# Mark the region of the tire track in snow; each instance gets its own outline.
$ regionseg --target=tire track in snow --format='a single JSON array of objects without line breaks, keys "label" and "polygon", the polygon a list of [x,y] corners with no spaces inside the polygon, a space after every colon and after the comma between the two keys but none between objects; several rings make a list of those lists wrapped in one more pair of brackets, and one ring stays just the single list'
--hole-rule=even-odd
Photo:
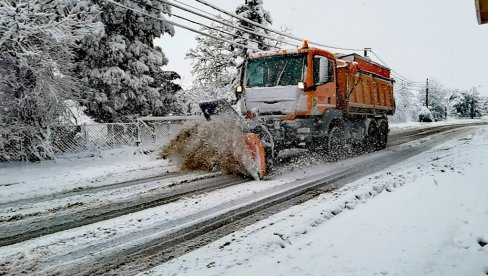
[{"label": "tire track in snow", "polygon": [[[208,192],[243,183],[250,180],[236,177],[226,176],[217,176],[214,174],[210,174],[205,177],[198,178],[187,181],[182,181],[176,185],[172,185],[168,187],[166,192],[140,196],[136,198],[132,197],[117,203],[90,209],[86,209],[76,212],[70,212],[47,218],[42,217],[34,218],[16,223],[8,223],[0,226],[0,246],[6,246],[42,236],[82,226],[117,217],[177,201],[181,198]],[[179,184],[187,184],[192,184],[182,186]]]}]

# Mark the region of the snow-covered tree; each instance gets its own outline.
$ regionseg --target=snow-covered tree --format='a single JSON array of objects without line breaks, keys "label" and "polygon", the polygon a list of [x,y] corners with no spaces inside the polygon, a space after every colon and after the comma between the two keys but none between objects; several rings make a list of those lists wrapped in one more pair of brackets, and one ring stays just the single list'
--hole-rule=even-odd
[{"label": "snow-covered tree", "polygon": [[[244,4],[239,5],[235,12],[238,15],[247,19],[265,26],[270,26],[272,23],[271,14],[263,8],[263,0],[245,0]],[[257,48],[261,50],[270,50],[270,44],[273,44],[268,39],[261,36],[239,30],[235,30],[235,41],[241,44],[250,46],[247,49],[235,48],[237,52],[237,56],[244,58],[248,52],[245,51],[249,51],[253,48]],[[238,20],[237,25],[245,29],[253,30],[255,32],[269,35],[269,31],[266,30],[243,20]]]},{"label": "snow-covered tree", "polygon": [[482,115],[483,107],[483,103],[476,88],[471,88],[469,91],[457,92],[451,95],[449,99],[450,104],[458,116],[475,118]]},{"label": "snow-covered tree", "polygon": [[[248,22],[234,18],[228,18],[220,16],[219,19],[225,22],[229,25],[213,23],[210,27],[205,27],[200,30],[205,33],[244,45],[250,46],[246,48],[241,47],[207,36],[201,35],[197,36],[197,46],[189,51],[186,56],[192,63],[192,72],[195,78],[191,88],[181,92],[182,103],[186,110],[188,106],[196,106],[198,102],[214,99],[224,98],[233,103],[236,99],[234,89],[237,84],[239,76],[240,68],[248,52],[252,49],[268,50],[281,47],[281,43],[282,37],[271,33],[259,27],[253,25]],[[262,0],[247,0],[236,9],[236,14],[263,25],[270,26],[272,22],[269,12],[264,10]],[[236,26],[254,31],[258,33],[266,34],[271,37],[276,37],[275,41],[270,39],[243,31],[230,26]],[[282,28],[285,33],[287,29]]]},{"label": "snow-covered tree", "polygon": [[63,108],[62,104],[64,99],[70,98],[78,92],[78,86],[67,70],[72,61],[72,46],[74,42],[81,39],[88,34],[97,34],[102,30],[101,25],[96,23],[95,17],[98,11],[96,6],[89,5],[86,1],[80,0],[24,1],[0,0],[0,156],[0,160],[39,160],[53,157],[52,151],[48,143],[50,126],[55,122]]},{"label": "snow-covered tree", "polygon": [[[137,1],[129,0],[117,0],[123,7],[101,0],[89,0],[101,7],[100,17],[105,27],[105,34],[101,37],[88,37],[80,43],[76,57],[79,64],[74,70],[77,75],[88,87],[83,96],[81,104],[87,107],[86,113],[99,122],[127,121],[139,116],[155,115],[159,116],[178,111],[174,94],[181,88],[172,81],[180,77],[176,73],[163,71],[162,66],[166,65],[168,61],[160,47],[154,46],[154,39],[165,34],[174,35],[174,29],[172,25],[167,24],[155,18],[162,18],[164,14],[170,14],[170,7],[161,0],[152,0]],[[136,11],[142,12],[151,16],[147,16]]]},{"label": "snow-covered tree", "polygon": [[[434,80],[429,80],[428,101],[430,107],[435,108],[439,106],[445,107],[447,105],[448,99],[448,90],[443,87],[440,83]],[[420,91],[419,96],[419,100],[422,105],[425,105],[426,101],[426,93],[425,89],[422,91]]]},{"label": "snow-covered tree", "polygon": [[[196,38],[197,42],[197,46],[189,51],[185,57],[190,60],[192,64],[192,72],[194,77],[193,88],[181,94],[191,102],[224,98],[230,101],[236,98],[233,92],[233,86],[236,82],[238,71],[237,57],[232,50],[231,44],[206,36],[201,35]],[[233,28],[223,25],[212,24],[210,28],[205,27],[201,30],[212,36],[220,37],[224,39],[232,41],[233,38],[231,34],[235,31]],[[230,19],[219,18],[230,24],[236,24]]]},{"label": "snow-covered tree", "polygon": [[391,120],[394,122],[404,122],[417,121],[419,113],[421,109],[421,105],[419,101],[417,101],[417,96],[418,91],[413,90],[412,88],[404,84],[397,84],[394,89],[395,90],[394,97],[395,95],[396,110],[394,115]]},{"label": "snow-covered tree", "polygon": [[[449,90],[445,88],[438,82],[434,80],[429,80],[428,101],[428,108],[435,114],[436,118],[443,118],[449,105],[448,106],[449,98]],[[426,96],[427,94],[425,88],[420,90],[418,95],[418,99],[422,106],[426,106]]]},{"label": "snow-covered tree", "polygon": [[482,115],[488,115],[488,97],[480,97],[480,107]]}]

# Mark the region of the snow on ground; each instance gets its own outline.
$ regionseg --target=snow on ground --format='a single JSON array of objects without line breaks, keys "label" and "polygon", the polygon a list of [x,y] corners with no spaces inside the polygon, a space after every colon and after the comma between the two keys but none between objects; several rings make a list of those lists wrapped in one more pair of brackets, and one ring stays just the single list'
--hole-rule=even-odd
[{"label": "snow on ground", "polygon": [[143,273],[147,275],[483,275],[488,274],[488,187],[486,183],[488,176],[488,128],[480,128],[472,133],[438,146],[428,151],[382,171],[349,184],[340,189],[294,207],[225,237],[211,244]]},{"label": "snow on ground", "polygon": [[35,219],[41,217],[44,219],[50,218],[54,218],[62,213],[69,214],[97,208],[106,208],[118,204],[131,201],[136,201],[142,198],[153,195],[166,193],[168,188],[178,185],[186,185],[188,182],[199,179],[211,178],[220,175],[219,173],[207,173],[195,172],[193,173],[184,174],[164,179],[149,181],[141,184],[102,191],[95,193],[82,193],[33,203],[31,202],[25,202],[2,208],[0,208],[0,223],[5,222],[13,223],[28,219]]},{"label": "snow on ground", "polygon": [[475,119],[459,118],[453,118],[449,117],[447,120],[443,120],[438,122],[412,122],[392,123],[389,124],[391,132],[397,132],[403,130],[407,130],[427,128],[439,126],[452,125],[464,125],[483,122],[488,122],[488,117],[479,118]]},{"label": "snow on ground", "polygon": [[177,228],[177,225],[173,225],[178,219],[197,214],[203,210],[207,210],[213,207],[230,203],[240,198],[249,196],[293,181],[293,178],[269,181],[252,181],[222,189],[212,192],[184,198],[175,202],[92,224],[60,232],[8,246],[0,247],[0,273],[15,274],[22,272],[43,274],[43,272],[51,271],[51,266],[61,263],[72,261],[84,257],[90,257],[91,249],[101,247],[96,251],[113,249],[118,246],[123,247],[129,244],[140,242],[152,238],[166,228]]},{"label": "snow on ground", "polygon": [[177,170],[167,160],[156,160],[156,153],[144,153],[133,147],[120,148],[104,152],[101,157],[70,158],[64,158],[53,161],[47,161],[36,163],[15,162],[0,164],[0,204],[10,201],[68,191],[76,189],[101,186],[109,184],[160,175]]}]

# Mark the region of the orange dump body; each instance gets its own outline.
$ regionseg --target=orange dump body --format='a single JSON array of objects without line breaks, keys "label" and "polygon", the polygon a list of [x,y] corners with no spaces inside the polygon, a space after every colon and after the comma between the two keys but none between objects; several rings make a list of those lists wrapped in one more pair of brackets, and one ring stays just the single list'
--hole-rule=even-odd
[{"label": "orange dump body", "polygon": [[353,62],[357,67],[357,74],[352,73],[347,67],[339,67],[336,69],[337,81],[337,95],[338,103],[336,107],[347,113],[372,114],[380,114],[393,115],[395,110],[395,104],[393,92],[393,82],[390,78],[390,69],[386,68],[358,55],[354,54],[339,59],[349,62]]}]

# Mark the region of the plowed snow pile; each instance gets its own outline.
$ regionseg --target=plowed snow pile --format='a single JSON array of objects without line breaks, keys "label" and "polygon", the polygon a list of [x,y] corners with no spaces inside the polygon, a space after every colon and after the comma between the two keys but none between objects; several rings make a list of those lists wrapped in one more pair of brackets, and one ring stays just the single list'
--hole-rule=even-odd
[{"label": "plowed snow pile", "polygon": [[159,156],[164,159],[169,159],[175,162],[183,170],[221,171],[227,174],[251,176],[258,179],[256,171],[257,166],[251,156],[240,129],[236,126],[218,117],[211,120],[213,121],[199,121],[189,122],[182,126],[177,135],[166,145],[162,149]]}]

